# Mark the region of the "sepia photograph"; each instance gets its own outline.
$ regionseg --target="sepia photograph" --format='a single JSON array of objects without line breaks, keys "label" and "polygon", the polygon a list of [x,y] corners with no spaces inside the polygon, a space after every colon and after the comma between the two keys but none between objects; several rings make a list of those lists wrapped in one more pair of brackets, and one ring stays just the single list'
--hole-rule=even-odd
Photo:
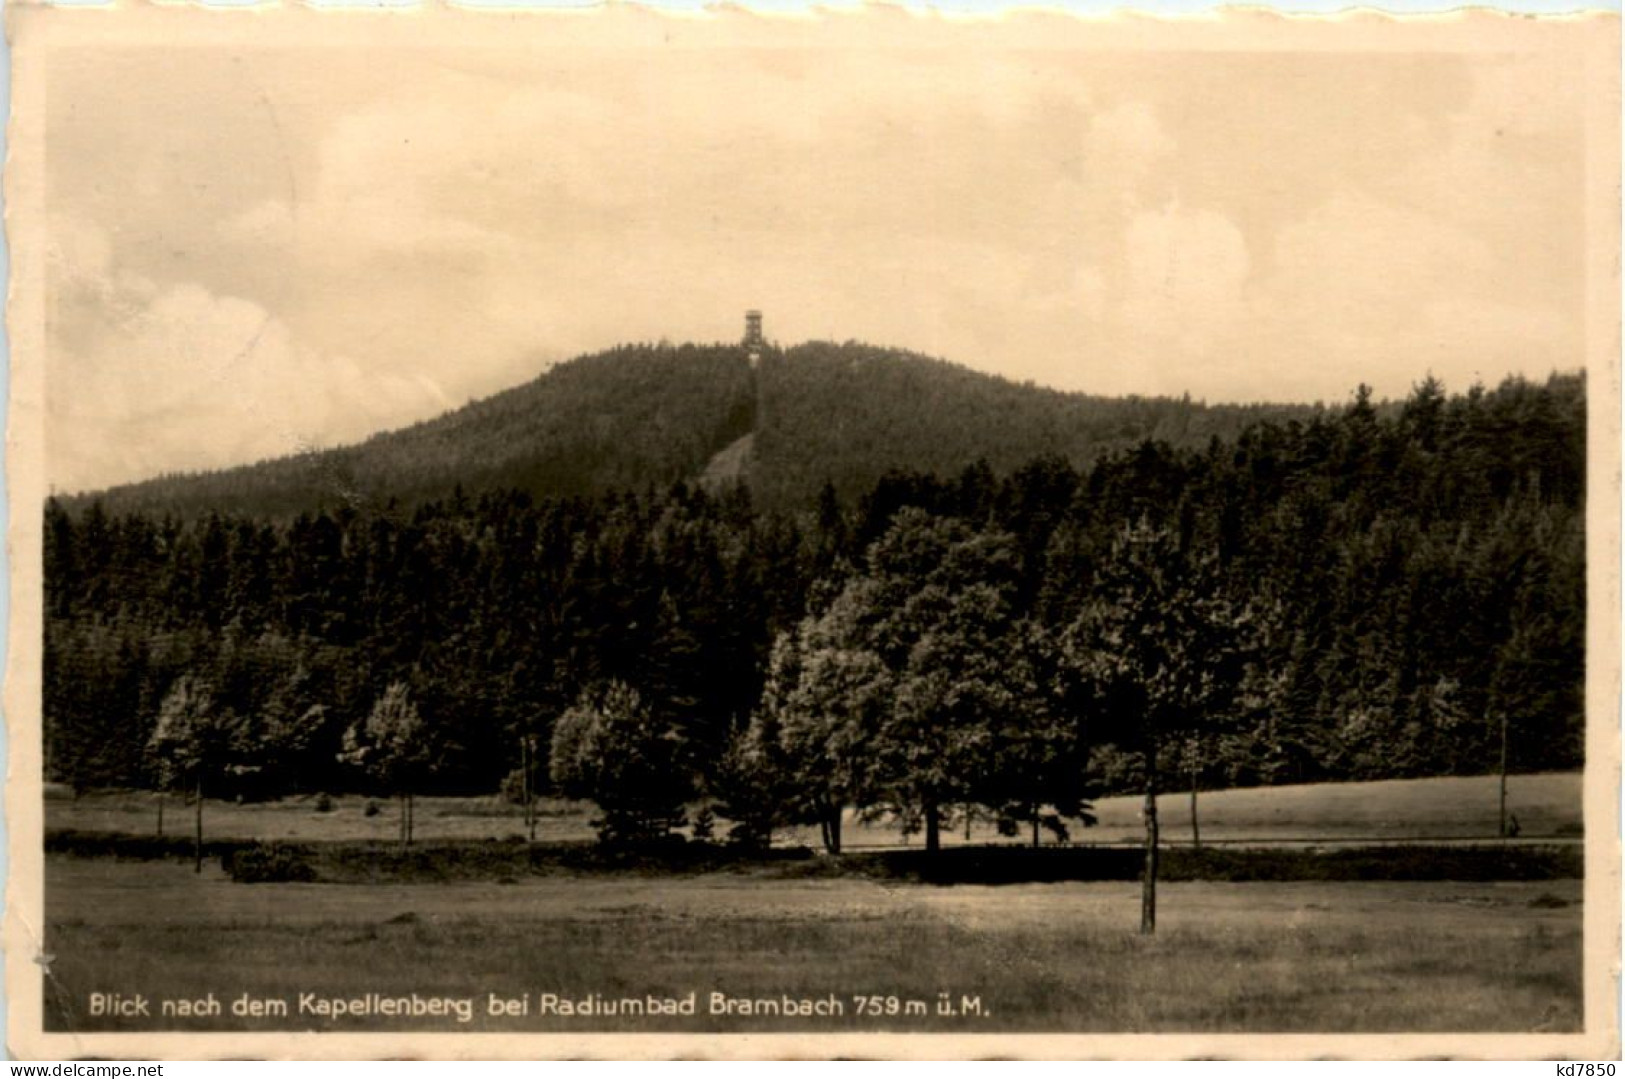
[{"label": "sepia photograph", "polygon": [[10,263],[7,990],[16,1057],[1618,1057],[1619,1049],[1619,16],[1078,17],[1049,11],[963,19],[883,7],[773,17],[742,11],[225,10],[127,3],[104,11],[11,5],[14,81],[5,182]]}]

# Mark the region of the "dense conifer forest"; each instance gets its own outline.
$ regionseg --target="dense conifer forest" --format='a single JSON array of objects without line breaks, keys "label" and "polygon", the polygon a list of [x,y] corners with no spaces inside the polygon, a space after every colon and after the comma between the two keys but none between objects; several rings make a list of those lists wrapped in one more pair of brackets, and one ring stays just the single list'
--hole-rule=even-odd
[{"label": "dense conifer forest", "polygon": [[[709,798],[747,839],[794,818],[831,824],[831,804],[894,811],[931,832],[966,810],[1061,828],[1097,793],[1137,788],[1148,765],[1206,787],[1493,772],[1505,722],[1512,770],[1572,768],[1583,764],[1585,384],[1577,374],[1450,395],[1429,378],[1402,403],[1377,409],[1363,390],[1343,409],[1207,409],[1179,402],[1099,402],[970,378],[973,389],[920,401],[922,382],[943,373],[918,358],[809,346],[764,358],[759,391],[736,349],[621,350],[614,386],[587,379],[551,398],[526,388],[325,460],[366,496],[309,506],[308,459],[48,503],[44,510],[45,634],[43,709],[47,779],[79,789],[173,783],[166,739],[206,716],[207,738],[191,737],[213,793],[251,797],[408,784],[418,792],[492,792],[528,763],[531,783],[599,800],[661,780],[667,805]],[[723,486],[692,483],[712,452],[753,429],[760,473]],[[362,766],[402,729],[413,745],[395,774]],[[891,389],[858,401],[838,373],[869,365]],[[616,820],[633,829],[660,813],[632,805]],[[891,431],[883,446],[851,436],[855,429]],[[607,744],[625,759],[604,768]]]}]

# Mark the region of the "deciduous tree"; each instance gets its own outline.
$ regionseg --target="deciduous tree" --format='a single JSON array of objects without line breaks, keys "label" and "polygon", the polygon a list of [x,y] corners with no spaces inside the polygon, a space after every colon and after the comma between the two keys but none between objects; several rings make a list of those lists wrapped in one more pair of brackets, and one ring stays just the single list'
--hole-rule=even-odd
[{"label": "deciduous tree", "polygon": [[1092,687],[1099,707],[1116,722],[1118,738],[1141,749],[1144,773],[1146,853],[1142,898],[1141,933],[1155,932],[1159,831],[1157,808],[1160,758],[1167,740],[1199,730],[1206,719],[1229,707],[1241,677],[1241,649],[1237,647],[1245,618],[1219,588],[1212,558],[1181,548],[1174,532],[1142,522],[1124,529],[1102,571],[1099,592],[1067,630],[1066,643],[1076,675]]},{"label": "deciduous tree", "polygon": [[237,723],[234,716],[218,707],[210,684],[185,674],[175,681],[162,702],[149,743],[149,755],[155,767],[160,789],[191,789],[194,800],[194,870],[202,872],[203,803],[206,779],[219,776],[232,751],[242,748],[236,744]]},{"label": "deciduous tree", "polygon": [[599,690],[586,692],[557,721],[553,730],[550,766],[552,779],[565,795],[595,801],[603,815],[596,823],[605,845],[636,845],[664,839],[685,821],[684,804],[696,793],[693,778],[685,766],[686,755],[676,723],[659,718],[636,690],[623,682],[613,681]]},{"label": "deciduous tree", "polygon": [[397,795],[401,805],[400,838],[403,847],[411,844],[413,838],[414,794],[432,771],[434,756],[429,730],[405,683],[397,681],[389,684],[377,700],[366,720],[349,728],[345,733],[342,759],[360,768],[376,783]]}]

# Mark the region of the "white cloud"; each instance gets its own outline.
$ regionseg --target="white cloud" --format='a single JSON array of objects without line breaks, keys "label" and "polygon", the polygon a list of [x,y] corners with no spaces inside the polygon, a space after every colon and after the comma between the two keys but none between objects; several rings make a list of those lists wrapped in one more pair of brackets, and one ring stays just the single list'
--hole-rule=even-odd
[{"label": "white cloud", "polygon": [[[53,441],[53,481],[91,484],[351,438],[530,379],[550,361],[627,340],[731,338],[741,308],[763,306],[774,338],[855,337],[924,350],[1019,378],[1105,393],[1188,391],[1209,398],[1340,398],[1360,379],[1400,394],[1427,367],[1459,386],[1458,368],[1542,369],[1578,363],[1584,161],[1576,83],[1550,59],[1445,56],[1374,65],[1370,56],[1164,57],[970,49],[949,62],[935,50],[742,49],[697,53],[661,48],[584,52],[535,46],[506,51],[251,52],[242,61],[154,53],[69,79],[52,122],[51,408],[69,424]],[[153,114],[172,119],[175,139],[130,138]]]},{"label": "white cloud", "polygon": [[1241,306],[1249,265],[1248,248],[1239,230],[1228,218],[1212,211],[1169,205],[1160,210],[1137,214],[1127,227],[1125,299],[1121,316],[1131,330],[1150,339],[1174,343],[1188,355],[1200,355],[1210,350],[1242,315]]},{"label": "white cloud", "polygon": [[432,381],[418,374],[369,372],[347,357],[325,353],[298,341],[283,322],[249,299],[216,295],[195,282],[160,288],[133,275],[112,276],[94,229],[80,223],[56,232],[52,258],[53,294],[72,304],[71,331],[50,334],[51,364],[46,393],[49,438],[47,471],[53,486],[68,491],[136,479],[162,472],[224,466],[352,439],[440,411],[451,404]]},{"label": "white cloud", "polygon": [[287,243],[297,223],[293,209],[287,201],[266,199],[220,224],[219,230],[222,237],[239,242],[282,245]]},{"label": "white cloud", "polygon": [[1175,144],[1163,129],[1153,109],[1145,102],[1131,101],[1118,104],[1091,117],[1089,131],[1089,150],[1101,167],[1136,178],[1175,150]]}]

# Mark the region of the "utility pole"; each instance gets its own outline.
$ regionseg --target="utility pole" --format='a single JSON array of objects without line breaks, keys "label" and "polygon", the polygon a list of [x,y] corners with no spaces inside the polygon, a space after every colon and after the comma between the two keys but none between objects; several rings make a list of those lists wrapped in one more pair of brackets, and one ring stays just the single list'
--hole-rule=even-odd
[{"label": "utility pole", "polygon": [[523,780],[523,793],[525,808],[524,817],[528,842],[535,843],[536,819],[533,761],[534,750],[530,735],[527,733],[522,736]]},{"label": "utility pole", "polygon": [[1159,828],[1157,802],[1157,779],[1156,760],[1158,744],[1154,730],[1148,732],[1145,772],[1146,779],[1143,814],[1145,827],[1145,861],[1142,882],[1140,934],[1154,935],[1156,919],[1156,889],[1158,866]]},{"label": "utility pole", "polygon": [[201,874],[203,859],[203,783],[202,768],[200,764],[197,772],[195,794],[194,870],[195,873]]},{"label": "utility pole", "polygon": [[1159,832],[1154,779],[1148,779],[1143,812],[1146,832],[1145,849],[1145,862],[1142,880],[1141,913],[1140,933],[1145,936],[1155,933],[1156,913],[1156,890],[1158,863]]},{"label": "utility pole", "polygon": [[1194,760],[1190,772],[1190,814],[1192,833],[1193,849],[1200,850],[1201,846],[1198,807],[1199,769]]},{"label": "utility pole", "polygon": [[1500,755],[1499,798],[1499,835],[1503,840],[1508,836],[1506,803],[1507,789],[1508,749],[1508,714],[1503,710],[1500,715]]},{"label": "utility pole", "polygon": [[530,788],[529,739],[525,734],[521,733],[521,793],[523,809],[523,822],[529,837],[531,796]]}]

